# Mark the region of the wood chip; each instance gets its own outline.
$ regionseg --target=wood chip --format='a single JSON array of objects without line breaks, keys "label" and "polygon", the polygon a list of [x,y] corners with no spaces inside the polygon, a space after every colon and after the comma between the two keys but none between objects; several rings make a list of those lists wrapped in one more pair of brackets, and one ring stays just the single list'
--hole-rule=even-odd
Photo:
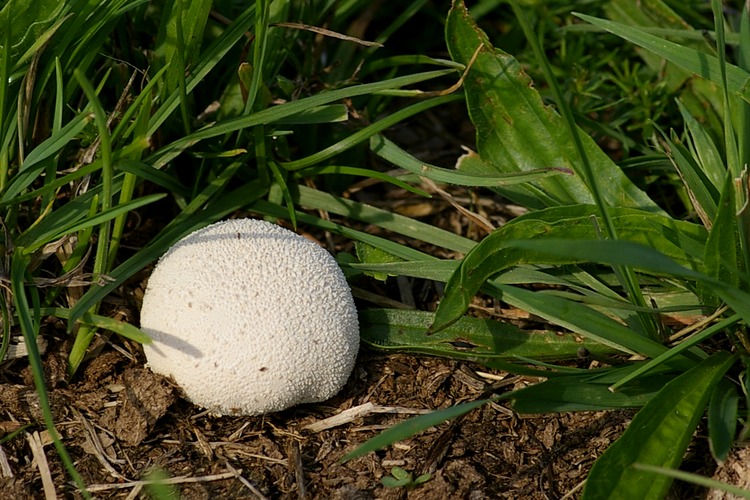
[{"label": "wood chip", "polygon": [[127,489],[154,484],[163,484],[167,485],[208,482],[230,479],[237,477],[234,472],[223,473],[200,477],[190,477],[180,476],[157,480],[148,480],[134,481],[126,483],[108,484],[94,484],[87,487],[88,492],[99,492],[103,491]]},{"label": "wood chip", "polygon": [[33,458],[40,473],[44,494],[46,500],[55,500],[58,498],[56,492],[50,469],[48,464],[39,432],[35,432],[31,434],[27,434],[27,439],[32,452]]},{"label": "wood chip", "polygon": [[10,478],[14,477],[13,472],[4,450],[0,445],[0,478]]},{"label": "wood chip", "polygon": [[419,409],[400,407],[379,406],[369,402],[346,410],[334,416],[315,422],[302,428],[314,432],[320,432],[324,430],[350,423],[354,420],[374,414],[386,413],[389,414],[425,414],[430,413],[434,410],[426,409]]},{"label": "wood chip", "polygon": [[[13,337],[10,342],[7,353],[1,361],[5,361],[13,359],[24,358],[28,356],[28,349],[23,337]],[[46,352],[47,342],[43,337],[39,336],[37,338],[37,347],[40,354],[44,354]]]}]

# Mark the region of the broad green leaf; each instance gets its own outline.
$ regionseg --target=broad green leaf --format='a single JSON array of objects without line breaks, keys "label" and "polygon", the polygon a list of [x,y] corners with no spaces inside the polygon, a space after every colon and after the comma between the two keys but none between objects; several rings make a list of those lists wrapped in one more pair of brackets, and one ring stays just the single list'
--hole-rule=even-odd
[{"label": "broad green leaf", "polygon": [[[586,262],[589,256],[584,250],[577,255],[556,256],[530,253],[525,249],[510,247],[518,240],[544,240],[558,237],[585,240],[594,240],[600,236],[597,223],[596,210],[593,206],[553,207],[531,213],[516,219],[486,237],[465,256],[459,267],[448,282],[445,295],[437,309],[435,331],[455,320],[463,314],[481,285],[490,277],[513,266],[524,264],[565,264]],[[702,255],[694,255],[686,251],[686,246],[674,240],[673,236],[677,235],[698,241],[705,240],[705,230],[697,225],[676,221],[670,218],[635,209],[611,208],[610,214],[620,239],[644,244],[659,251],[686,266],[699,268]]]},{"label": "broad green leaf", "polygon": [[[383,250],[359,241],[355,241],[355,248],[357,257],[361,263],[371,264],[388,263],[401,260]],[[365,274],[381,281],[386,281],[389,276],[395,276],[395,275],[382,272],[377,272],[365,271]]]},{"label": "broad green leaf", "polygon": [[380,349],[419,353],[469,360],[495,368],[494,361],[518,361],[519,357],[541,360],[553,360],[576,359],[582,352],[596,355],[607,355],[618,351],[572,334],[546,330],[524,330],[510,323],[487,319],[465,317],[441,332],[431,335],[426,334],[434,315],[428,312],[390,309],[369,309],[360,311],[360,326],[362,341]]},{"label": "broad green leaf", "polygon": [[587,500],[604,498],[641,500],[662,499],[670,486],[672,478],[636,469],[633,464],[644,464],[675,469],[681,462],[688,444],[705,410],[709,397],[719,381],[736,360],[728,352],[718,352],[665,385],[639,412],[621,437],[605,451],[594,464],[588,476],[583,498]]},{"label": "broad green leaf", "polygon": [[708,408],[708,437],[711,453],[715,460],[720,463],[726,459],[734,443],[738,420],[739,394],[735,385],[726,378],[722,378],[711,395]]},{"label": "broad green leaf", "polygon": [[[5,3],[0,13],[0,40],[5,40],[6,36],[10,41],[10,47],[0,47],[0,50],[9,52],[14,62],[41,37],[45,30],[55,22],[63,11],[66,3],[55,0],[12,0]],[[10,26],[10,33],[6,35],[6,26]]]},{"label": "broad green leaf", "polygon": [[[455,2],[448,16],[446,27],[446,39],[452,58],[468,66],[477,49],[481,47],[464,81],[465,94],[471,119],[477,129],[477,149],[485,168],[468,173],[508,173],[541,168],[561,168],[576,172],[575,176],[555,176],[537,180],[528,185],[502,187],[497,189],[515,201],[531,208],[582,203],[593,203],[594,199],[585,184],[580,157],[562,118],[545,104],[516,59],[491,45],[487,37],[474,23],[462,2]],[[639,207],[645,211],[657,213],[661,211],[646,194],[636,187],[596,144],[593,140],[581,131],[584,147],[592,167],[601,181],[602,196],[609,206]]]}]

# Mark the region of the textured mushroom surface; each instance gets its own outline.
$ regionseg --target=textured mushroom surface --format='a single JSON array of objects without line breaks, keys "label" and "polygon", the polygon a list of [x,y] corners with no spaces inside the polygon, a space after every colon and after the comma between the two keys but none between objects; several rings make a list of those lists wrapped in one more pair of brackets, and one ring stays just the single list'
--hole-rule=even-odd
[{"label": "textured mushroom surface", "polygon": [[141,312],[141,327],[154,341],[144,347],[149,366],[153,371],[173,378],[191,402],[221,414],[254,415],[283,410],[297,404],[323,401],[335,395],[344,385],[353,368],[359,345],[359,330],[357,314],[350,289],[338,265],[327,251],[315,243],[277,225],[253,219],[237,219],[217,223],[196,231],[178,242],[161,258],[148,282]]}]

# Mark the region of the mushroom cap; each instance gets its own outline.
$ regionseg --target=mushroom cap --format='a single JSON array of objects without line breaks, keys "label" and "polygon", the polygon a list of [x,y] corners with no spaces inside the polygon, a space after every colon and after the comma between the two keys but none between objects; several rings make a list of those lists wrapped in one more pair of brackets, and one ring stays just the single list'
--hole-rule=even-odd
[{"label": "mushroom cap", "polygon": [[282,410],[298,404],[323,401],[333,396],[343,387],[352,371],[359,346],[359,328],[356,308],[348,285],[341,270],[331,255],[316,243],[274,224],[254,219],[237,219],[212,224],[181,239],[161,258],[149,279],[141,311],[141,328],[154,341],[143,346],[149,367],[155,372],[173,378],[190,401],[217,413],[227,415],[256,415]]}]

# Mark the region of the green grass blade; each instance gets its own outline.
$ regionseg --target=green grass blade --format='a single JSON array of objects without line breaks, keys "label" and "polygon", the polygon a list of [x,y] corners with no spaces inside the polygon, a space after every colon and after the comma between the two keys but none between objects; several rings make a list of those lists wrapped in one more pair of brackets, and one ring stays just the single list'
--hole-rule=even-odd
[{"label": "green grass blade", "polygon": [[467,252],[476,245],[473,241],[453,233],[422,222],[381,209],[326,193],[300,185],[298,204],[310,208],[327,211],[365,222],[375,224],[385,229],[448,249],[460,252]]},{"label": "green grass blade", "polygon": [[[151,338],[134,325],[108,317],[90,313],[85,313],[79,319],[80,323],[98,329],[107,330],[115,333],[123,337],[142,344],[148,344],[152,342]],[[42,316],[52,316],[66,320],[70,318],[70,309],[56,307],[58,308],[42,308],[40,312]]]},{"label": "green grass blade", "polygon": [[[108,128],[106,114],[92,85],[81,71],[76,68],[74,75],[89,101],[94,113],[98,132],[98,138],[100,142],[100,151],[102,160],[101,179],[101,192],[100,201],[102,212],[107,212],[112,207],[114,168],[112,157],[111,135]],[[93,266],[94,276],[100,276],[107,272],[108,256],[108,250],[110,246],[111,225],[109,218],[100,224]]]},{"label": "green grass blade", "polygon": [[401,122],[419,113],[434,107],[461,99],[461,96],[447,95],[422,101],[395,112],[360,130],[340,141],[305,158],[282,163],[282,167],[288,170],[297,170],[317,164],[334,156]]},{"label": "green grass blade", "polygon": [[627,241],[598,240],[594,241],[572,240],[553,240],[542,241],[516,241],[508,243],[509,247],[535,254],[543,254],[571,259],[586,255],[586,260],[611,265],[626,265],[662,275],[695,281],[706,286],[718,296],[746,321],[750,321],[750,294],[700,272],[684,267],[662,253],[646,246]]},{"label": "green grass blade", "polygon": [[[625,25],[579,13],[574,14],[583,20],[601,28],[666,59],[674,64],[717,84],[722,86],[722,66],[718,58],[703,52],[654,36],[639,28]],[[737,66],[726,64],[726,84],[729,92],[740,96],[746,100],[750,99],[750,74]]]},{"label": "green grass blade", "polygon": [[28,351],[28,358],[40,406],[45,424],[58,454],[69,474],[83,494],[85,498],[91,498],[86,489],[85,483],[76,469],[70,456],[65,448],[55,427],[49,401],[42,361],[37,347],[36,340],[38,333],[38,323],[35,324],[28,302],[25,286],[26,269],[30,259],[24,255],[24,247],[16,247],[11,264],[11,287],[15,309]]},{"label": "green grass blade", "polygon": [[[23,234],[19,241],[27,244],[26,251],[33,252],[50,242],[54,241],[68,234],[106,223],[121,215],[164,198],[166,195],[160,193],[139,198],[116,206],[107,210],[100,211],[96,216],[82,220],[73,220],[64,225],[58,225],[54,219],[49,218],[44,220],[44,223],[40,224]],[[82,218],[86,213],[78,212]],[[73,208],[71,204],[65,206]]]},{"label": "green grass blade", "polygon": [[117,162],[119,171],[131,174],[140,179],[148,181],[163,188],[169,192],[180,196],[187,197],[190,195],[190,189],[173,176],[140,161],[127,159],[123,159]]},{"label": "green grass blade", "polygon": [[[191,93],[194,89],[215,67],[245,34],[248,27],[252,22],[255,16],[255,5],[253,2],[243,13],[239,15],[220,37],[203,50],[191,71],[190,75],[186,82],[186,93]],[[149,124],[148,136],[154,135],[180,103],[181,93],[172,91],[164,100],[162,105],[155,111]]]},{"label": "green grass blade", "polygon": [[[380,237],[364,232],[353,229],[345,225],[332,222],[298,211],[295,218],[301,223],[322,229],[345,237],[352,240],[365,243],[401,259],[423,261],[427,260],[438,261],[435,257],[401,244],[395,242],[390,239]],[[249,207],[249,209],[260,214],[280,218],[289,218],[288,211],[277,204],[268,202],[264,200],[258,200]]]},{"label": "green grass blade", "polygon": [[174,0],[163,5],[162,21],[156,42],[156,53],[164,66],[169,66],[165,81],[168,94],[184,85],[186,70],[194,65],[194,58],[198,53],[203,37],[203,32],[210,10],[212,2],[207,0]]},{"label": "green grass blade", "polygon": [[363,168],[334,165],[325,165],[327,166],[310,167],[296,172],[302,177],[307,177],[317,175],[325,175],[329,174],[340,175],[360,176],[383,181],[394,185],[422,197],[431,198],[430,194],[408,183],[403,181],[391,174]]},{"label": "green grass blade", "polygon": [[655,357],[665,352],[666,348],[657,342],[638,334],[623,324],[585,305],[550,294],[532,292],[524,289],[505,285],[500,285],[498,290],[504,301],[523,310],[541,317],[552,323],[566,328],[587,338],[623,352],[634,354],[638,353],[650,357]]},{"label": "green grass blade", "polygon": [[729,493],[738,497],[750,499],[750,491],[737,486],[731,485],[697,474],[669,468],[661,467],[641,463],[637,463],[632,466],[635,469],[665,476],[701,486]]},{"label": "green grass blade", "polygon": [[[668,372],[663,372],[639,379],[628,391],[615,393],[608,391],[606,382],[591,379],[592,374],[561,375],[505,395],[504,399],[511,399],[514,411],[523,414],[535,414],[580,411],[597,411],[622,408],[640,408],[654,397],[668,380],[675,375]],[[625,368],[609,369],[608,372],[620,374],[634,368],[629,366]]]},{"label": "green grass blade", "polygon": [[520,172],[475,174],[462,172],[457,169],[447,169],[438,167],[422,162],[399,147],[394,143],[381,135],[377,135],[370,138],[370,148],[375,154],[399,167],[419,176],[423,176],[437,182],[466,186],[487,187],[497,187],[529,182],[552,176],[571,173],[564,170],[551,168],[535,169]]},{"label": "green grass blade", "polygon": [[[95,115],[85,112],[78,115],[67,124],[56,134],[54,134],[36,147],[28,154],[20,168],[21,173],[29,173],[33,172],[37,173],[43,169],[42,163],[47,159],[58,153],[61,149],[71,142],[75,137],[79,135],[92,119]],[[3,194],[3,200],[14,197],[21,190],[15,189],[12,184],[8,191]]]},{"label": "green grass blade", "polygon": [[736,271],[742,269],[738,254],[740,250],[738,220],[735,202],[735,184],[733,174],[727,172],[720,199],[717,213],[706,243],[704,261],[704,272],[709,276],[729,285],[740,287],[739,278]]},{"label": "green grass blade", "polygon": [[367,441],[356,449],[342,457],[341,462],[345,462],[364,455],[368,453],[382,449],[392,444],[412,436],[429,428],[440,424],[465,414],[488,403],[491,400],[479,400],[470,403],[466,403],[430,413],[413,418],[399,424],[393,426]]},{"label": "green grass blade", "polygon": [[[606,184],[612,181],[600,182],[602,173],[593,169],[582,140],[582,134],[575,122],[574,117],[537,35],[526,17],[526,11],[520,8],[516,1],[511,1],[513,10],[543,70],[548,83],[553,91],[561,114],[568,129],[577,153],[580,164],[579,173],[584,174],[584,181],[594,199],[599,211],[605,236],[614,240],[618,239],[618,234],[610,213],[609,202],[604,191]],[[641,309],[647,305],[640,286],[631,268],[618,266],[614,269],[630,301]],[[653,316],[639,310],[637,313],[642,331],[653,339],[658,339],[658,326]]]},{"label": "green grass blade", "polygon": [[734,315],[712,325],[699,333],[693,335],[679,344],[660,355],[648,361],[641,364],[634,370],[610,386],[609,390],[613,392],[619,391],[621,387],[626,386],[629,382],[662,365],[674,357],[709,338],[719,333],[723,333],[729,328],[738,323],[741,319],[739,315]]},{"label": "green grass blade", "polygon": [[720,351],[670,382],[640,410],[622,436],[601,455],[592,468],[588,476],[583,499],[622,498],[638,500],[664,498],[672,479],[637,469],[632,466],[639,463],[675,469],[681,463],[684,453],[697,425],[705,410],[710,395],[718,382],[737,359],[728,353]]},{"label": "green grass blade", "polygon": [[735,385],[724,377],[719,382],[710,397],[708,409],[708,437],[711,453],[714,459],[720,463],[725,461],[734,443],[738,421],[739,394]]},{"label": "green grass blade", "polygon": [[710,227],[716,216],[721,184],[714,186],[694,157],[682,144],[676,142],[676,138],[672,136],[672,143],[669,150],[669,156],[682,180],[694,209],[706,227]]},{"label": "green grass blade", "polygon": [[330,123],[343,122],[349,120],[348,108],[343,104],[332,104],[315,107],[280,120],[275,121],[275,125],[300,125]]},{"label": "green grass blade", "polygon": [[398,77],[384,81],[358,85],[321,93],[313,96],[286,103],[259,111],[250,115],[225,120],[219,123],[208,126],[189,135],[182,137],[149,156],[146,161],[158,167],[164,164],[188,147],[208,138],[222,136],[243,129],[253,127],[257,125],[272,123],[308,110],[343,99],[363,95],[367,95],[382,90],[398,88],[451,74],[454,70],[437,70]]}]

